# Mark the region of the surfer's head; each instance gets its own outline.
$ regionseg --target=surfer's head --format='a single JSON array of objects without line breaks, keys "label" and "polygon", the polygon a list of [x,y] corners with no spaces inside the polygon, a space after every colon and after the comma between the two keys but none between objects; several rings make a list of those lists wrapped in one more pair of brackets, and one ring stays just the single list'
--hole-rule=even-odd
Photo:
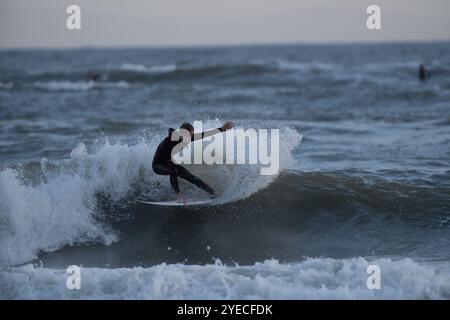
[{"label": "surfer's head", "polygon": [[191,139],[193,137],[194,133],[194,128],[192,124],[187,122],[185,122],[181,124],[180,129],[183,129],[189,131],[191,135]]}]

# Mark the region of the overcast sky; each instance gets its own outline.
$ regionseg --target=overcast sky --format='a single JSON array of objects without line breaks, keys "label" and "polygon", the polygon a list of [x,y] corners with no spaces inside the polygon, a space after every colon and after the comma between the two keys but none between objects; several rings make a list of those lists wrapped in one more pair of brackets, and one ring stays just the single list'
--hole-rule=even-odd
[{"label": "overcast sky", "polygon": [[[450,0],[186,0],[0,0],[0,48],[31,47],[140,46],[248,44],[263,43],[319,43],[389,41],[417,41],[450,40]],[[378,4],[381,8],[382,30],[369,31],[366,27],[366,8],[371,4]],[[66,25],[66,7],[72,3],[81,6],[81,30],[67,30]]]}]

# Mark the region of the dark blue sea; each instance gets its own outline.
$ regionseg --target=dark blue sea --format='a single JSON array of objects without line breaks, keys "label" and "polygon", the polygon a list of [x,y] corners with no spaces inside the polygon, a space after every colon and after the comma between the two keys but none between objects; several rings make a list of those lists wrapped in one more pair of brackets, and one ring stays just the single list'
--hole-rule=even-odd
[{"label": "dark blue sea", "polygon": [[[35,298],[164,299],[375,299],[450,299],[450,43],[346,45],[306,45],[145,49],[104,49],[0,51],[0,297],[11,299]],[[280,129],[280,173],[263,177],[256,166],[192,165],[187,168],[218,190],[221,202],[216,205],[193,207],[161,207],[142,205],[138,200],[156,201],[174,198],[167,176],[157,176],[151,169],[152,154],[169,129],[187,121],[202,121],[205,129],[218,127],[230,119],[241,129]],[[82,290],[66,290],[67,266],[82,265]],[[366,287],[368,265],[379,265],[381,272],[381,290],[371,290]],[[206,195],[188,183],[181,182],[181,187],[193,200]],[[432,73],[427,81],[418,80],[418,68],[421,63]]]}]

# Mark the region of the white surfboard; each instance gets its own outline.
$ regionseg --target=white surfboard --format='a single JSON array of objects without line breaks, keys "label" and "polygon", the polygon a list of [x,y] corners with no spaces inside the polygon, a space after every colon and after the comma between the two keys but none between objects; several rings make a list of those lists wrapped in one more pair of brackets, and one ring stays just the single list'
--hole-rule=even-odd
[{"label": "white surfboard", "polygon": [[210,200],[190,201],[186,201],[185,203],[176,201],[167,201],[159,202],[141,201],[137,201],[137,202],[149,205],[168,206],[197,206],[204,205],[212,203],[215,199],[210,199]]}]

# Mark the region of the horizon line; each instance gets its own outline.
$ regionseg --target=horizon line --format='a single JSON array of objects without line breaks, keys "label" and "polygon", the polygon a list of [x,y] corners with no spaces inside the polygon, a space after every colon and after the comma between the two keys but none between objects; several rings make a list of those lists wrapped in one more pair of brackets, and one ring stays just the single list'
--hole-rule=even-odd
[{"label": "horizon line", "polygon": [[416,40],[389,40],[371,41],[373,40],[339,41],[334,42],[332,41],[316,42],[312,41],[298,42],[265,42],[243,43],[212,43],[208,44],[204,43],[196,44],[178,44],[148,45],[103,45],[97,46],[93,45],[77,46],[46,46],[32,47],[22,46],[0,47],[0,51],[20,51],[43,50],[98,50],[106,49],[111,50],[136,49],[193,49],[222,48],[245,47],[259,47],[282,46],[340,46],[363,45],[386,45],[419,44],[450,43],[450,38],[448,39],[436,39],[426,40],[422,39]]}]

